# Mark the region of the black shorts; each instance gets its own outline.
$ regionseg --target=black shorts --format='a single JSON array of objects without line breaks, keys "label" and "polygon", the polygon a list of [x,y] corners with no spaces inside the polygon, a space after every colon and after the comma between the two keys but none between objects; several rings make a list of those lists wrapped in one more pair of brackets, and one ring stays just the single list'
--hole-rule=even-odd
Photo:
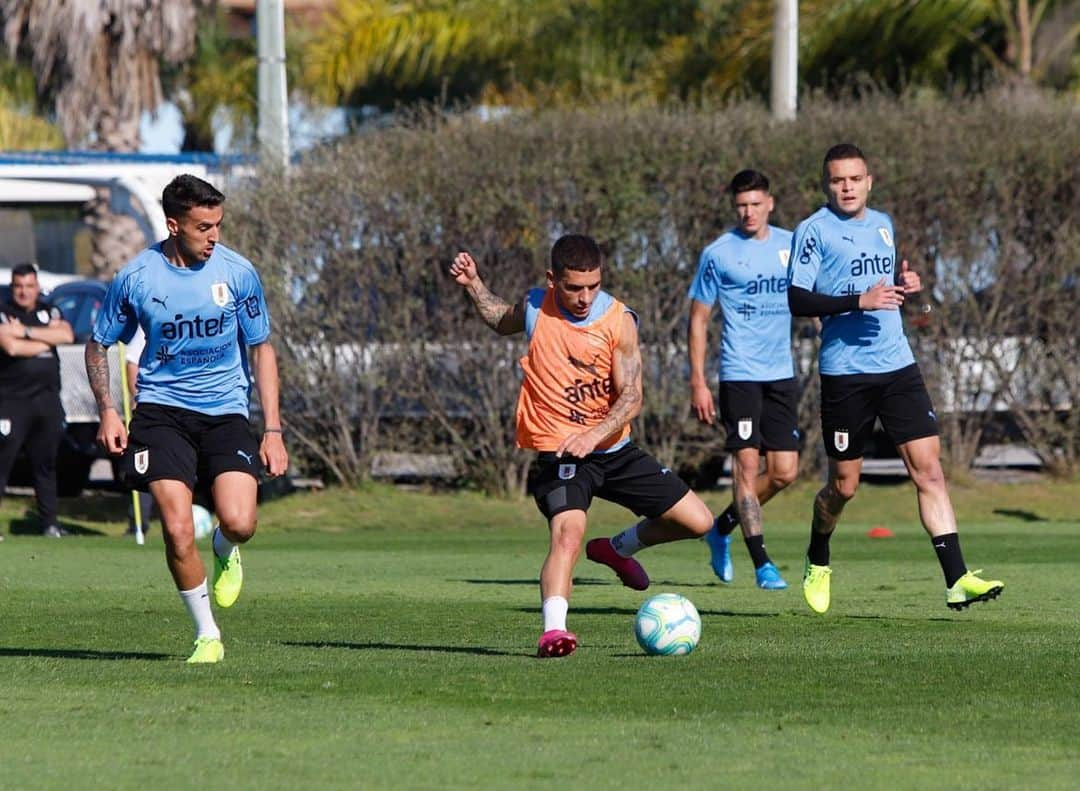
[{"label": "black shorts", "polygon": [[722,422],[727,434],[725,450],[732,452],[746,448],[756,448],[768,451],[798,451],[800,435],[797,426],[798,385],[794,378],[765,382],[743,381],[721,381],[719,388],[719,405]]},{"label": "black shorts", "polygon": [[258,445],[246,417],[238,414],[213,416],[177,407],[149,403],[139,405],[131,422],[127,447],[121,463],[121,474],[124,484],[129,488],[146,491],[149,483],[156,480],[179,480],[195,491],[196,485],[207,488],[219,474],[230,471],[246,472],[258,479],[262,467]]},{"label": "black shorts", "polygon": [[535,484],[534,497],[538,508],[548,520],[560,512],[571,510],[587,511],[594,496],[622,505],[640,516],[653,517],[663,514],[683,498],[691,490],[679,476],[632,443],[612,453],[594,453],[583,459],[568,457],[556,458],[554,452],[539,453],[540,472]]},{"label": "black shorts", "polygon": [[821,401],[823,437],[827,454],[831,459],[844,460],[862,458],[866,441],[871,438],[876,418],[880,418],[883,428],[895,446],[909,441],[939,434],[936,415],[917,363],[895,371],[881,374],[821,375]]}]

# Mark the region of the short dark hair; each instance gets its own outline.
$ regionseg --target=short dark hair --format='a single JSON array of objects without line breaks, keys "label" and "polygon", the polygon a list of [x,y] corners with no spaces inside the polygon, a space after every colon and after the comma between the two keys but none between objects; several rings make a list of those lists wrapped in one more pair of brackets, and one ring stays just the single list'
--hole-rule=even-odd
[{"label": "short dark hair", "polygon": [[833,161],[849,159],[859,159],[868,164],[868,162],[862,151],[855,144],[849,143],[841,143],[831,147],[826,154],[823,163],[823,173],[827,171],[827,164]]},{"label": "short dark hair", "polygon": [[587,272],[600,268],[602,264],[602,254],[598,245],[591,237],[577,234],[568,234],[558,239],[551,250],[551,260],[552,272],[559,278],[568,270]]},{"label": "short dark hair", "polygon": [[758,171],[750,169],[746,169],[737,173],[732,179],[728,188],[729,193],[734,196],[744,192],[759,191],[769,192],[769,180],[764,174]]},{"label": "short dark hair", "polygon": [[164,188],[162,196],[162,207],[166,217],[177,219],[182,217],[195,207],[215,207],[220,205],[225,201],[225,196],[211,184],[191,174],[183,174],[176,177]]},{"label": "short dark hair", "polygon": [[29,262],[24,262],[18,264],[12,268],[11,273],[12,281],[17,276],[34,275],[36,278],[38,271],[37,266]]}]

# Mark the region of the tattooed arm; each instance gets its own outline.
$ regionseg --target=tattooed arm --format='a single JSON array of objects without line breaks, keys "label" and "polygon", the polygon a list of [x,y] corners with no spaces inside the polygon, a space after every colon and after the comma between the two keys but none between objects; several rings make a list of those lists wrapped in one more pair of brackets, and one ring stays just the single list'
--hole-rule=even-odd
[{"label": "tattooed arm", "polygon": [[525,313],[523,301],[511,305],[490,291],[479,277],[476,263],[468,252],[460,252],[455,258],[449,270],[454,280],[465,288],[485,323],[501,335],[507,335],[523,332],[525,325]]},{"label": "tattooed arm", "polygon": [[619,431],[640,413],[643,402],[642,365],[636,321],[632,314],[628,312],[623,315],[619,341],[614,351],[612,370],[613,389],[617,396],[607,415],[600,423],[586,431],[572,435],[563,440],[556,452],[556,456],[566,455],[581,458],[594,451],[605,438]]},{"label": "tattooed arm", "polygon": [[99,343],[91,340],[86,344],[84,356],[88,379],[97,404],[100,422],[97,440],[110,454],[119,454],[127,447],[127,434],[125,426],[112,397],[109,380],[109,367],[106,347]]}]

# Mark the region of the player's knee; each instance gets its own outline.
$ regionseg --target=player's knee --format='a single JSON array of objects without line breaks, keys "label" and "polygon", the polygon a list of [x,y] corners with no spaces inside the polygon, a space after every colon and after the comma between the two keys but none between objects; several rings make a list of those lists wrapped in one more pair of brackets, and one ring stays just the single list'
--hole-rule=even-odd
[{"label": "player's knee", "polygon": [[830,491],[830,495],[845,503],[851,500],[855,495],[859,485],[859,480],[858,476],[846,476],[839,477],[831,481]]},{"label": "player's knee", "polygon": [[797,468],[793,466],[792,467],[778,469],[771,471],[769,476],[772,486],[777,489],[784,489],[793,483],[797,476]]},{"label": "player's knee", "polygon": [[911,470],[911,477],[916,487],[921,491],[942,491],[945,487],[945,479],[944,472],[939,462],[935,462],[924,467]]},{"label": "player's knee", "polygon": [[584,522],[573,518],[561,519],[557,517],[551,522],[551,551],[562,554],[576,555],[580,550],[586,527]]},{"label": "player's knee", "polygon": [[692,503],[693,507],[680,514],[679,523],[696,536],[703,536],[712,529],[714,522],[714,516],[706,504],[695,495],[692,495],[693,499]]},{"label": "player's knee", "polygon": [[257,523],[255,515],[241,512],[223,513],[219,511],[218,516],[220,528],[225,537],[232,543],[243,543],[247,541],[254,535]]}]

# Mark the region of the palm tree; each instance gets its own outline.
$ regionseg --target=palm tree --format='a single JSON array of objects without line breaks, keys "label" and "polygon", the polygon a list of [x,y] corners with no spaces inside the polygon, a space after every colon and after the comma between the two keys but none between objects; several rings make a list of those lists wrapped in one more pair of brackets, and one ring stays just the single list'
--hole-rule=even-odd
[{"label": "palm tree", "polygon": [[[139,125],[143,111],[154,111],[162,101],[160,62],[177,63],[190,55],[194,41],[196,0],[113,0],[107,3],[96,0],[0,0],[0,13],[6,46],[13,57],[30,62],[41,101],[54,104],[57,121],[69,146],[109,151],[137,151],[140,142]],[[100,278],[116,270],[146,243],[133,218],[111,213],[108,190],[103,188],[85,208],[85,221],[92,229],[91,267]]]},{"label": "palm tree", "polygon": [[698,0],[339,0],[305,50],[305,83],[323,101],[390,105],[414,99],[482,97],[529,102],[536,97],[578,99],[634,93],[655,49],[666,36],[687,31],[695,25]]},{"label": "palm tree", "polygon": [[55,103],[57,119],[69,146],[81,146],[110,151],[135,151],[139,144],[139,122],[143,111],[154,111],[162,101],[160,62],[177,63],[191,55],[195,34],[196,0],[117,0],[107,3],[96,0],[0,0],[0,18],[8,51],[13,57],[31,62],[40,96]]}]

